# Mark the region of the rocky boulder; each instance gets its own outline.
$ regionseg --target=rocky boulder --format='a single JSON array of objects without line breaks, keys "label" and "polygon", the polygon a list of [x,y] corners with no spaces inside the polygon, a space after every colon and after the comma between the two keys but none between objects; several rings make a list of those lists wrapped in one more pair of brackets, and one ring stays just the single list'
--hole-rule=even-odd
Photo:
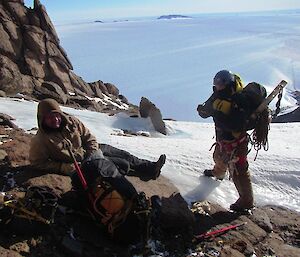
[{"label": "rocky boulder", "polygon": [[140,102],[139,109],[139,110],[141,117],[146,118],[150,117],[150,118],[155,129],[157,131],[165,135],[167,134],[166,127],[164,122],[162,118],[162,115],[160,111],[151,101],[144,97],[142,97]]},{"label": "rocky boulder", "polygon": [[26,187],[35,186],[46,186],[52,190],[56,195],[60,196],[68,192],[72,189],[71,178],[67,176],[63,176],[55,174],[51,174],[39,175],[40,171],[37,171],[36,176],[27,180],[24,184]]},{"label": "rocky boulder", "polygon": [[12,122],[14,119],[14,118],[6,114],[0,113],[0,126],[8,126],[6,127],[17,129],[17,126]]},{"label": "rocky boulder", "polygon": [[105,83],[105,85],[109,94],[111,94],[115,96],[118,96],[119,94],[119,89],[114,85],[110,83]]},{"label": "rocky boulder", "polygon": [[213,253],[220,254],[215,256],[241,257],[244,256],[286,256],[296,257],[300,254],[299,243],[297,240],[300,226],[300,217],[299,213],[277,206],[266,206],[257,208],[250,214],[242,214],[230,212],[214,203],[206,202],[205,204],[201,203],[194,203],[192,209],[196,217],[195,235],[200,235],[204,233],[224,228],[234,224],[242,225],[236,229],[227,231],[228,232],[218,234],[206,240],[199,240],[197,248],[199,252],[206,253]]}]

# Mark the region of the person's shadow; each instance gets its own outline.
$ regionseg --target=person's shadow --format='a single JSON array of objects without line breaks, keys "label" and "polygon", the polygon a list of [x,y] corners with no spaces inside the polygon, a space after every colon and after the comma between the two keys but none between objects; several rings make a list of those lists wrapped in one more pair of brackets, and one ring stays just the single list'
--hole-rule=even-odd
[{"label": "person's shadow", "polygon": [[220,185],[221,181],[216,179],[204,176],[200,176],[199,179],[199,184],[197,187],[190,191],[184,196],[189,202],[202,201],[206,200],[209,195]]}]

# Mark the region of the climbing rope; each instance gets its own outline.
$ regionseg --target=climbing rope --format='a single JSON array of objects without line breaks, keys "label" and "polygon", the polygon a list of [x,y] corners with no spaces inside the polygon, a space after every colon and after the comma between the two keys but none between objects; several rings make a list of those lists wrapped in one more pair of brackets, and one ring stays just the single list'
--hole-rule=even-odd
[{"label": "climbing rope", "polygon": [[268,138],[268,133],[270,129],[269,120],[269,109],[267,108],[262,112],[261,112],[257,118],[257,120],[253,132],[249,135],[249,139],[251,146],[250,152],[252,148],[253,147],[256,152],[256,154],[254,160],[256,160],[258,153],[258,151],[262,149],[262,148],[266,151],[268,151],[269,147]]},{"label": "climbing rope", "polygon": [[272,115],[272,119],[276,118],[279,113],[281,109],[280,108],[281,100],[283,96],[283,89],[281,89],[278,95],[278,99],[276,104],[276,108],[274,114]]},{"label": "climbing rope", "polygon": [[[278,94],[278,98],[275,111],[272,114],[270,118],[269,115],[269,109],[267,108],[261,112],[257,118],[257,119],[254,130],[253,131],[249,136],[250,142],[256,152],[256,155],[254,160],[256,160],[258,153],[258,152],[262,147],[266,152],[269,148],[268,137],[268,133],[270,129],[270,120],[276,118],[278,114],[279,114],[281,109],[280,108],[281,100],[283,96],[283,89],[282,87]],[[250,151],[253,148],[251,147]]]}]

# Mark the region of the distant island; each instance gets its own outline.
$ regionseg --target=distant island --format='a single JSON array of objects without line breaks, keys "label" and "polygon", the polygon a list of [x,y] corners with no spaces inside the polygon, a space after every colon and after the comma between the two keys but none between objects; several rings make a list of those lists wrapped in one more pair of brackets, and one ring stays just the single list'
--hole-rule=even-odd
[{"label": "distant island", "polygon": [[102,23],[104,22],[100,20],[96,20],[93,22],[98,23]]},{"label": "distant island", "polygon": [[126,19],[124,20],[115,20],[112,22],[126,22],[130,20]]},{"label": "distant island", "polygon": [[157,18],[158,19],[171,19],[186,18],[191,18],[193,17],[182,15],[163,15]]}]

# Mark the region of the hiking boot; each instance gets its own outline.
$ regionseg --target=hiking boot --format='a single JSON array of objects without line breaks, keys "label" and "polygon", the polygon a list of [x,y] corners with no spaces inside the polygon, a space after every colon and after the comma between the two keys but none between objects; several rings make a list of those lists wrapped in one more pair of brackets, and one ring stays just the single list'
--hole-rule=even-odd
[{"label": "hiking boot", "polygon": [[155,170],[154,174],[155,174],[153,178],[152,178],[153,180],[157,179],[160,175],[161,171],[161,169],[165,163],[166,159],[166,155],[164,154],[160,155],[160,156],[158,160],[155,164]]},{"label": "hiking boot", "polygon": [[253,204],[249,205],[242,205],[239,200],[234,203],[230,205],[230,210],[237,212],[246,212],[255,207],[254,206]]},{"label": "hiking boot", "polygon": [[206,171],[205,169],[203,173],[204,175],[205,176],[210,177],[214,177],[213,172],[214,171],[210,169],[206,169]]},{"label": "hiking boot", "polygon": [[224,178],[225,177],[216,177],[214,176],[213,171],[212,169],[207,169],[205,170],[204,170],[203,174],[205,175],[203,176],[210,177],[214,177],[217,179],[222,181]]}]

